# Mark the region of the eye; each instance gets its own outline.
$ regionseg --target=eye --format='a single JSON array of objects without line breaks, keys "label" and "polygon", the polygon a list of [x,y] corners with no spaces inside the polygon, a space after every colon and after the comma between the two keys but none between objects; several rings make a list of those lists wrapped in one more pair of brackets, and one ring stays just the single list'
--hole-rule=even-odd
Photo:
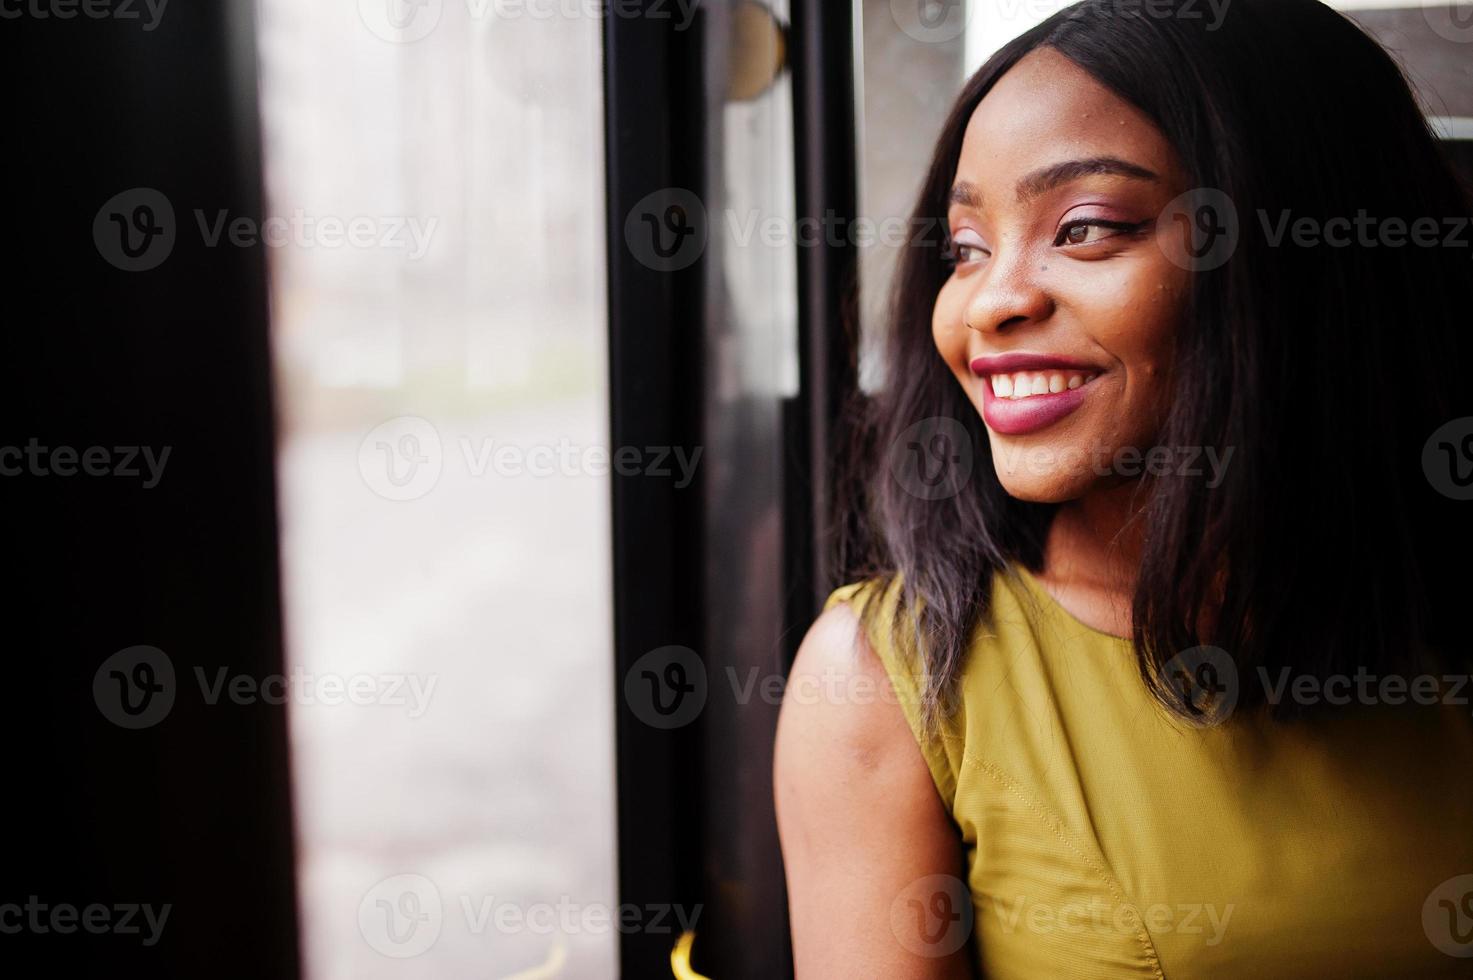
[{"label": "eye", "polygon": [[945,262],[950,266],[969,263],[990,257],[991,252],[974,232],[968,229],[964,229],[954,235],[948,236],[945,251]]},{"label": "eye", "polygon": [[1065,223],[1060,229],[1054,243],[1055,247],[1091,245],[1119,235],[1137,233],[1145,227],[1145,223],[1135,223],[1111,221],[1103,219],[1080,219]]}]

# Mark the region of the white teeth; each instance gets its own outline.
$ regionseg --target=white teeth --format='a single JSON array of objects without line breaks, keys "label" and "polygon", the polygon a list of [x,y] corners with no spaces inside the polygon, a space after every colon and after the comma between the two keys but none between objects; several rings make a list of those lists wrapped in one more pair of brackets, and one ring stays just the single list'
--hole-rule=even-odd
[{"label": "white teeth", "polygon": [[994,395],[999,398],[1020,399],[1046,394],[1055,394],[1079,388],[1093,380],[1098,374],[1090,372],[1066,372],[1050,373],[1031,372],[1008,375],[1000,374],[989,376]]}]

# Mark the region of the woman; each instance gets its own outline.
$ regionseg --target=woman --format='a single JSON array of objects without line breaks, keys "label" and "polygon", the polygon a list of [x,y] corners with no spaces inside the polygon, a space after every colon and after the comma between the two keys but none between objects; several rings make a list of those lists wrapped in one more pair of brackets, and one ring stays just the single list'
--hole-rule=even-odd
[{"label": "woman", "polygon": [[1473,462],[1468,349],[1471,250],[1451,234],[1471,209],[1395,62],[1353,24],[1314,0],[1235,0],[1219,24],[1191,14],[1200,3],[1137,4],[1084,0],[1007,45],[967,82],[941,134],[914,216],[946,227],[946,248],[910,247],[898,273],[884,387],[861,419],[841,552],[844,581],[800,646],[779,728],[775,780],[798,978],[1373,977],[1468,975],[1473,962],[1473,729],[1466,700],[1467,473]]}]

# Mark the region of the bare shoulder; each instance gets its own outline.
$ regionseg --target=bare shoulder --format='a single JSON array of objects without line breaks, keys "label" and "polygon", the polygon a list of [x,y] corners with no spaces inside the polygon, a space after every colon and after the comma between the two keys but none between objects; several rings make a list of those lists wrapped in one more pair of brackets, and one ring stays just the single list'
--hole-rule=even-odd
[{"label": "bare shoulder", "polygon": [[778,726],[774,772],[778,811],[789,809],[805,819],[844,821],[849,808],[867,808],[880,799],[888,805],[923,807],[940,803],[928,768],[893,691],[885,666],[868,641],[855,609],[844,602],[833,606],[819,616],[803,639],[788,678]]},{"label": "bare shoulder", "polygon": [[825,764],[833,764],[835,754],[871,770],[884,758],[902,762],[911,754],[925,767],[904,716],[895,699],[887,671],[863,631],[857,611],[847,603],[839,603],[821,614],[806,633],[789,674],[779,724],[779,763],[800,763],[814,755],[823,756]]},{"label": "bare shoulder", "polygon": [[964,877],[959,838],[900,705],[889,692],[886,668],[865,637],[855,610],[839,603],[819,616],[803,639],[790,675],[779,720],[774,769],[774,794],[789,894],[796,974],[799,978],[865,976],[916,978],[968,976],[964,956],[916,956],[914,944],[900,941],[891,918],[892,905],[917,882],[938,873]]}]

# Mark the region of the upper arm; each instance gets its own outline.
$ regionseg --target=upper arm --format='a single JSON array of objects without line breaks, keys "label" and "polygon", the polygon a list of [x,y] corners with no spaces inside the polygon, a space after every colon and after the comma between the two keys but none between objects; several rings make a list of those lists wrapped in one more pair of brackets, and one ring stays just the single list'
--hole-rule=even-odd
[{"label": "upper arm", "polygon": [[[862,976],[915,980],[934,980],[971,977],[970,944],[957,942],[971,931],[970,907],[935,895],[938,880],[963,890],[965,878],[960,837],[938,793],[925,760],[896,699],[874,694],[891,688],[883,665],[870,647],[850,606],[840,603],[821,615],[804,638],[791,671],[779,719],[774,770],[775,802],[788,888],[796,976],[801,980]],[[938,900],[943,908],[957,907],[962,915],[953,926],[925,919]]]}]

